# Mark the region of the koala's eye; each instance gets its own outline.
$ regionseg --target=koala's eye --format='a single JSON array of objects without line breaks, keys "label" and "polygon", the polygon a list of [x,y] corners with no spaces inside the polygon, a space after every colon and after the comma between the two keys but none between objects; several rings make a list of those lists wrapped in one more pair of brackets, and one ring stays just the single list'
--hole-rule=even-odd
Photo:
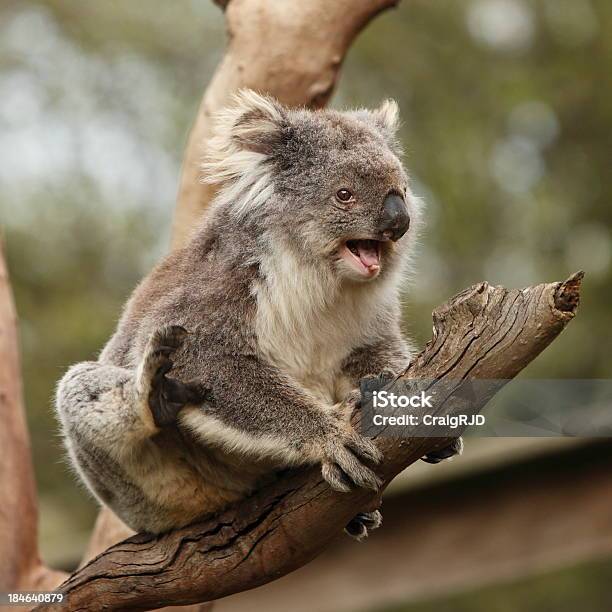
[{"label": "koala's eye", "polygon": [[338,190],[336,194],[336,198],[341,202],[343,203],[347,203],[353,200],[354,198],[352,192],[345,188],[341,188],[343,189]]}]

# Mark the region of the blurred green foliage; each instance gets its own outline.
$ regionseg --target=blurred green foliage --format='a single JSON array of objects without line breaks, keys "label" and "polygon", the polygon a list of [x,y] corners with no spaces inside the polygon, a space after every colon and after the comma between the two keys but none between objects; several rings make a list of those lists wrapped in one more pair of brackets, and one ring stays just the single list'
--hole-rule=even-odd
[{"label": "blurred green foliage", "polygon": [[387,607],[377,612],[513,612],[522,611],[547,612],[573,612],[580,610],[591,612],[608,612],[612,607],[612,597],[609,586],[612,580],[612,563],[599,561],[552,572],[546,574],[487,587],[468,592],[446,597],[436,598],[427,602]]},{"label": "blurred green foliage", "polygon": [[[612,145],[612,4],[606,1],[443,1],[411,0],[389,17],[377,20],[363,33],[349,59],[342,82],[343,101],[371,105],[388,95],[400,101],[407,163],[427,204],[427,224],[413,288],[408,300],[409,326],[424,342],[429,336],[430,307],[470,284],[485,279],[493,283],[517,286],[559,279],[580,268],[586,271],[582,312],[563,337],[527,371],[528,376],[573,377],[610,377],[612,334],[610,323],[612,220],[610,168]],[[512,7],[516,8],[526,24],[520,31]],[[501,13],[496,22],[494,8]]]},{"label": "blurred green foliage", "polygon": [[[377,105],[386,96],[398,99],[404,123],[401,134],[415,190],[427,202],[427,224],[406,304],[406,328],[423,343],[429,338],[432,307],[468,285],[483,280],[514,286],[564,278],[579,267],[587,271],[581,315],[525,375],[553,377],[609,377],[611,373],[612,219],[610,168],[612,107],[612,4],[607,0],[404,0],[400,7],[377,18],[358,39],[346,62],[335,105]],[[111,333],[122,304],[137,281],[166,249],[182,152],[203,89],[224,49],[223,16],[209,0],[74,2],[70,0],[4,0],[0,10],[0,212],[21,326],[25,391],[42,502],[68,518],[72,533],[87,533],[96,509],[60,464],[62,455],[50,406],[54,385],[69,363],[94,357]],[[66,532],[42,521],[48,549],[53,552]]]}]

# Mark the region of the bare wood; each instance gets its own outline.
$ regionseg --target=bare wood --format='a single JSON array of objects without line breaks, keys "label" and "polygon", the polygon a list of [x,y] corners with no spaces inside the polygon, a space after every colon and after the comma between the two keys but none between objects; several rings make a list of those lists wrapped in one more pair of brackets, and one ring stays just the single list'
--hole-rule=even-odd
[{"label": "bare wood", "polygon": [[37,533],[38,514],[34,476],[23,403],[16,313],[2,247],[0,242],[0,418],[2,425],[0,429],[0,482],[5,493],[0,511],[0,590],[41,589],[52,588],[66,578],[66,574],[50,570],[41,563],[38,552]]},{"label": "bare wood", "polygon": [[[318,469],[290,474],[247,500],[233,506],[219,516],[162,536],[138,535],[114,546],[72,576],[60,588],[66,597],[62,610],[147,610],[170,604],[188,604],[213,600],[270,582],[310,561],[324,549],[356,512],[372,505],[376,496],[371,492],[359,489],[346,494],[333,492],[321,478]],[[563,283],[542,284],[521,290],[510,290],[481,283],[459,294],[434,311],[434,333],[431,341],[406,372],[405,378],[452,380],[477,379],[512,379],[553,341],[575,314],[582,276],[580,272]],[[402,440],[379,437],[377,443],[386,456],[378,471],[386,485],[401,471],[428,452],[443,445],[445,440],[424,438]],[[477,396],[471,400],[479,410],[491,396]],[[457,398],[452,392],[448,397],[450,413]],[[36,609],[53,611],[53,605]]]},{"label": "bare wood", "polygon": [[127,538],[135,534],[135,532],[125,525],[109,508],[104,506],[100,511],[98,515],[86,550],[83,556],[82,564],[90,560],[104,551],[110,546]]},{"label": "bare wood", "polygon": [[[103,507],[99,513],[86,551],[82,561],[81,566],[103,552],[111,546],[135,534],[135,532],[128,527],[107,507]],[[191,606],[182,606],[178,608],[171,606],[164,608],[165,612],[170,612],[174,610],[178,612],[209,612],[213,607],[213,602],[201,604],[195,604]],[[65,576],[52,585],[53,589],[67,577]]]},{"label": "bare wood", "polygon": [[353,40],[369,21],[383,10],[395,6],[400,0],[311,0],[299,2],[280,2],[272,0],[214,0],[225,9],[226,23],[229,41],[227,50],[206,91],[190,135],[184,160],[173,230],[172,247],[177,248],[183,244],[214,195],[214,186],[201,183],[199,166],[206,149],[206,141],[210,134],[210,116],[225,106],[233,93],[245,87],[271,94],[286,105],[319,108],[327,103],[336,85],[341,65]]},{"label": "bare wood", "polygon": [[[609,442],[603,439],[598,442],[583,440],[570,447],[558,444],[559,453],[530,458],[529,467],[522,469],[508,465],[494,470],[497,476],[487,477],[480,471],[473,477],[464,474],[459,486],[455,479],[432,486],[396,490],[384,500],[384,525],[362,546],[346,537],[340,537],[314,562],[289,575],[262,588],[233,595],[223,600],[219,607],[224,612],[346,612],[393,609],[401,601],[405,607],[410,603],[518,579],[599,559],[609,559],[612,554],[612,522],[609,517],[612,504],[612,457],[609,452]],[[424,472],[447,472],[479,455],[475,439],[468,439],[466,455],[449,465],[424,467]],[[507,439],[490,439],[504,453]],[[562,442],[551,438],[533,438],[545,448],[548,441]],[[446,611],[446,606],[438,605],[437,610]],[[413,465],[408,472],[422,466]]]}]

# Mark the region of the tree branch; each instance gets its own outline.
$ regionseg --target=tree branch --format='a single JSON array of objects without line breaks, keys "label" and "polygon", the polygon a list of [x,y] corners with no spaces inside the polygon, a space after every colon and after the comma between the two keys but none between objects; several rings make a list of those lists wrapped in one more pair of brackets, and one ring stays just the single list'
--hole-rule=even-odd
[{"label": "tree branch", "polygon": [[[275,483],[213,518],[161,536],[140,534],[112,547],[69,578],[59,589],[66,596],[62,605],[36,608],[40,610],[147,610],[164,606],[210,601],[272,581],[310,561],[324,549],[356,512],[372,506],[377,496],[370,491],[360,489],[345,493],[333,492],[321,478],[319,468],[289,473]],[[404,378],[455,381],[470,379],[511,379],[549,345],[573,317],[578,304],[582,272],[561,283],[542,284],[521,290],[510,290],[481,283],[459,294],[433,312],[434,330],[432,339],[407,370]],[[385,457],[378,471],[386,485],[401,471],[428,452],[444,445],[445,440],[426,438],[397,439],[379,437],[377,442]],[[446,410],[451,412],[466,401],[450,390],[446,399]],[[472,398],[472,407],[479,410],[491,398],[489,394]]]},{"label": "tree branch", "polygon": [[52,588],[65,579],[66,574],[45,568],[39,557],[37,537],[38,513],[34,475],[30,450],[30,445],[23,404],[16,313],[2,246],[0,242],[0,421],[0,447],[2,451],[0,462],[0,482],[5,493],[0,511],[0,591],[43,589]]}]

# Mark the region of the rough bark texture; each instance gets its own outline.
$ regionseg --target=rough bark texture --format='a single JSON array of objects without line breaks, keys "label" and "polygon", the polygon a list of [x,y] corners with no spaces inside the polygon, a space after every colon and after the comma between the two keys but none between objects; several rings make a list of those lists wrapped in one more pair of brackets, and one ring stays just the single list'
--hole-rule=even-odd
[{"label": "rough bark texture", "polygon": [[[570,447],[558,443],[558,452],[547,454],[546,439],[539,438],[543,453],[517,460],[499,458],[500,462],[489,471],[484,456],[482,470],[468,471],[450,481],[443,475],[472,463],[481,452],[483,443],[498,447],[500,455],[511,449],[509,439],[492,438],[487,441],[466,439],[466,455],[449,464],[435,466],[413,465],[406,471],[430,474],[438,484],[429,482],[425,488],[408,485],[385,494],[383,507],[384,523],[362,546],[341,535],[313,562],[288,575],[261,588],[233,595],[218,603],[218,612],[350,612],[370,610],[406,610],[416,603],[506,582],[513,582],[557,569],[607,559],[612,556],[612,458],[609,441],[578,441]],[[536,609],[553,610],[549,594]],[[448,612],[449,607],[439,604],[430,610]],[[498,600],[485,610],[500,612]]]},{"label": "rough bark texture", "polygon": [[[377,494],[359,489],[345,494],[331,491],[316,468],[286,475],[277,482],[214,518],[162,536],[137,535],[112,547],[73,575],[59,589],[66,595],[62,606],[43,606],[39,610],[147,610],[170,604],[189,604],[213,600],[272,581],[308,562],[323,550],[356,512],[375,504]],[[405,373],[404,378],[434,379],[455,384],[466,379],[511,379],[538,355],[564,328],[573,317],[578,303],[581,274],[576,274],[563,283],[542,284],[521,290],[510,290],[481,283],[459,294],[434,311],[434,337]],[[426,438],[399,439],[381,437],[376,440],[385,457],[378,470],[386,485],[402,470],[428,452],[445,444],[446,440]],[[461,406],[465,399],[451,389],[445,403],[445,410],[453,414],[453,406]],[[470,398],[471,403],[479,409],[491,398],[489,394]]]},{"label": "rough bark texture", "polygon": [[0,422],[0,448],[2,452],[0,459],[0,482],[5,493],[0,510],[0,591],[17,590],[51,589],[65,579],[66,574],[50,570],[43,565],[39,557],[37,538],[38,511],[33,469],[22,395],[16,313],[2,247],[0,242]]}]

